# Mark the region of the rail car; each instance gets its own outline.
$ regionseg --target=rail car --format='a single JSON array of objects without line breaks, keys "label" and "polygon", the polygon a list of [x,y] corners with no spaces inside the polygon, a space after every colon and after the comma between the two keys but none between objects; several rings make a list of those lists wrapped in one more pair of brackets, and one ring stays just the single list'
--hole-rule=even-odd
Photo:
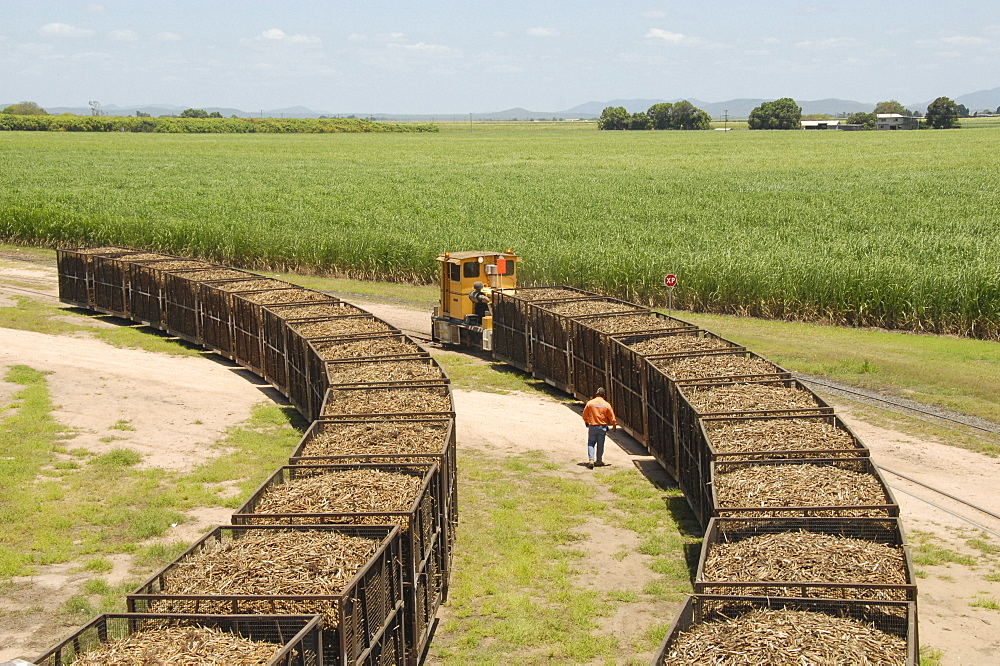
[{"label": "rail car", "polygon": [[[518,287],[515,254],[480,252],[441,255],[441,300],[432,324],[438,342],[474,346],[583,400],[603,385],[623,425],[675,479],[706,533],[694,588],[653,663],[700,663],[709,658],[690,647],[735,650],[758,639],[747,632],[790,614],[792,626],[836,626],[840,637],[874,629],[858,640],[885,650],[887,663],[917,664],[916,587],[897,505],[864,445],[828,405],[779,367],[743,347],[683,321],[635,304],[566,286]],[[117,248],[58,251],[60,297],[67,303],[150,324],[225,355],[271,381],[313,424],[289,460],[234,516],[234,526],[220,527],[129,596],[130,619],[109,618],[103,624],[129,634],[158,613],[238,613],[240,618],[266,617],[262,609],[297,600],[259,591],[257,598],[236,600],[219,594],[186,594],[169,589],[173,570],[204,552],[277,528],[258,523],[275,520],[311,539],[384,521],[381,531],[365,535],[379,553],[399,552],[400,569],[392,569],[392,556],[366,562],[342,593],[320,600],[321,627],[337,647],[320,650],[322,663],[419,663],[431,637],[435,612],[446,596],[457,517],[454,416],[446,375],[426,353],[397,329],[338,299],[278,281],[202,262]],[[281,491],[331,474],[402,473],[416,489],[408,512],[382,510],[300,513],[262,507]],[[767,556],[782,553],[787,539],[806,539],[831,558],[823,574],[784,565],[784,581],[765,573]],[[103,643],[101,630],[88,625],[38,663],[61,664],[84,643]],[[718,553],[735,547],[743,558],[764,557],[760,568],[720,569]],[[883,569],[873,574],[847,567],[857,547],[880,554]],[[836,652],[844,647],[806,638],[813,650]],[[410,532],[404,535],[389,515],[407,514]]]}]

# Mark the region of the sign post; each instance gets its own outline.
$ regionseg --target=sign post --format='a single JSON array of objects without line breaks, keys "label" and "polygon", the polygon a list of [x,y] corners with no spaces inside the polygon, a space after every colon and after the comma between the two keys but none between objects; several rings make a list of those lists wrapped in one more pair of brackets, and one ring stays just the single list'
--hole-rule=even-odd
[{"label": "sign post", "polygon": [[673,274],[667,274],[662,281],[668,290],[668,315],[672,317],[672,295],[674,287],[677,285],[677,277]]}]

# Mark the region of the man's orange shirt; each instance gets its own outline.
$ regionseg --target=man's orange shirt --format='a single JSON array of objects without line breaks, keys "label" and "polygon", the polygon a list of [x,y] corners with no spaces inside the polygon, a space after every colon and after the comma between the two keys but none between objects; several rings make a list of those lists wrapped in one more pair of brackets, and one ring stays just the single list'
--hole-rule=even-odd
[{"label": "man's orange shirt", "polygon": [[583,413],[583,419],[587,425],[598,425],[617,426],[617,420],[611,405],[604,398],[596,397],[586,403]]}]

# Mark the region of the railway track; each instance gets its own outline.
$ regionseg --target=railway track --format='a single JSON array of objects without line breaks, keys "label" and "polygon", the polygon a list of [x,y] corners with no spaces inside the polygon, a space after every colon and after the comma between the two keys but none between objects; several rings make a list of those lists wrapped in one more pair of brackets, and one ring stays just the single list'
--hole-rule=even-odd
[{"label": "railway track", "polygon": [[[867,448],[807,384],[819,385],[819,380],[795,376],[738,345],[678,320],[631,304],[560,286],[496,294],[494,356],[580,398],[589,397],[597,386],[607,386],[625,427],[675,477],[707,534],[695,589],[661,648],[656,663],[681,663],[678,650],[688,632],[727,617],[777,609],[819,617],[859,617],[882,631],[885,643],[903,641],[898,663],[916,663],[916,583],[898,524],[898,506],[880,471],[921,483],[872,464]],[[212,265],[180,266],[181,258],[109,249],[59,252],[60,300],[160,328],[225,355],[272,382],[314,425],[289,461],[259,494],[307,475],[345,471],[306,468],[358,466],[385,471],[403,456],[411,468],[423,454],[438,471],[421,477],[433,499],[411,516],[410,539],[402,545],[400,620],[398,633],[385,632],[340,652],[335,663],[419,662],[429,642],[434,613],[445,598],[456,519],[453,410],[446,375],[414,341],[426,337],[415,331],[401,331],[333,297],[276,280]],[[862,541],[901,553],[900,577],[870,580],[827,578],[792,579],[712,577],[707,566],[722,544],[748,544],[761,537],[790,537]],[[396,428],[434,423],[445,432],[442,449],[429,455],[410,450],[310,456],[308,446],[328,434],[348,428],[371,428],[375,423]],[[791,500],[737,501],[721,493],[731,474],[756,473],[760,467]],[[818,483],[792,480],[794,474],[832,473],[872,487],[873,497],[814,502]],[[174,562],[129,598],[131,608],[149,610]],[[789,427],[798,428],[798,439],[751,440],[749,432],[762,427]],[[260,498],[257,494],[233,517],[236,524],[255,524]],[[420,394],[433,406],[419,412],[391,412]],[[352,618],[325,618],[334,634]],[[278,513],[284,521],[302,524],[302,517]],[[834,439],[806,440],[814,430]],[[982,436],[997,434],[981,424]]]}]

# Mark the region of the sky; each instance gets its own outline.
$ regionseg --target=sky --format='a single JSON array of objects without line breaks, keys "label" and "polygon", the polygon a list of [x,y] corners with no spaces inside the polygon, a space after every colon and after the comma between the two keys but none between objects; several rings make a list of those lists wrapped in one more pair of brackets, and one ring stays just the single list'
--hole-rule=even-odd
[{"label": "sky", "polygon": [[219,107],[255,111],[301,106],[329,113],[480,113],[520,107],[535,111],[563,111],[585,102],[624,99],[694,99],[712,103],[738,98],[811,100],[837,98],[873,102],[895,99],[906,104],[1000,87],[1000,4],[994,0],[956,4],[938,0],[742,1],[714,3],[664,1],[520,0],[349,0],[142,0],[0,0],[0,104],[28,100],[47,106],[86,107],[90,100],[117,106],[168,104],[194,108]]}]

